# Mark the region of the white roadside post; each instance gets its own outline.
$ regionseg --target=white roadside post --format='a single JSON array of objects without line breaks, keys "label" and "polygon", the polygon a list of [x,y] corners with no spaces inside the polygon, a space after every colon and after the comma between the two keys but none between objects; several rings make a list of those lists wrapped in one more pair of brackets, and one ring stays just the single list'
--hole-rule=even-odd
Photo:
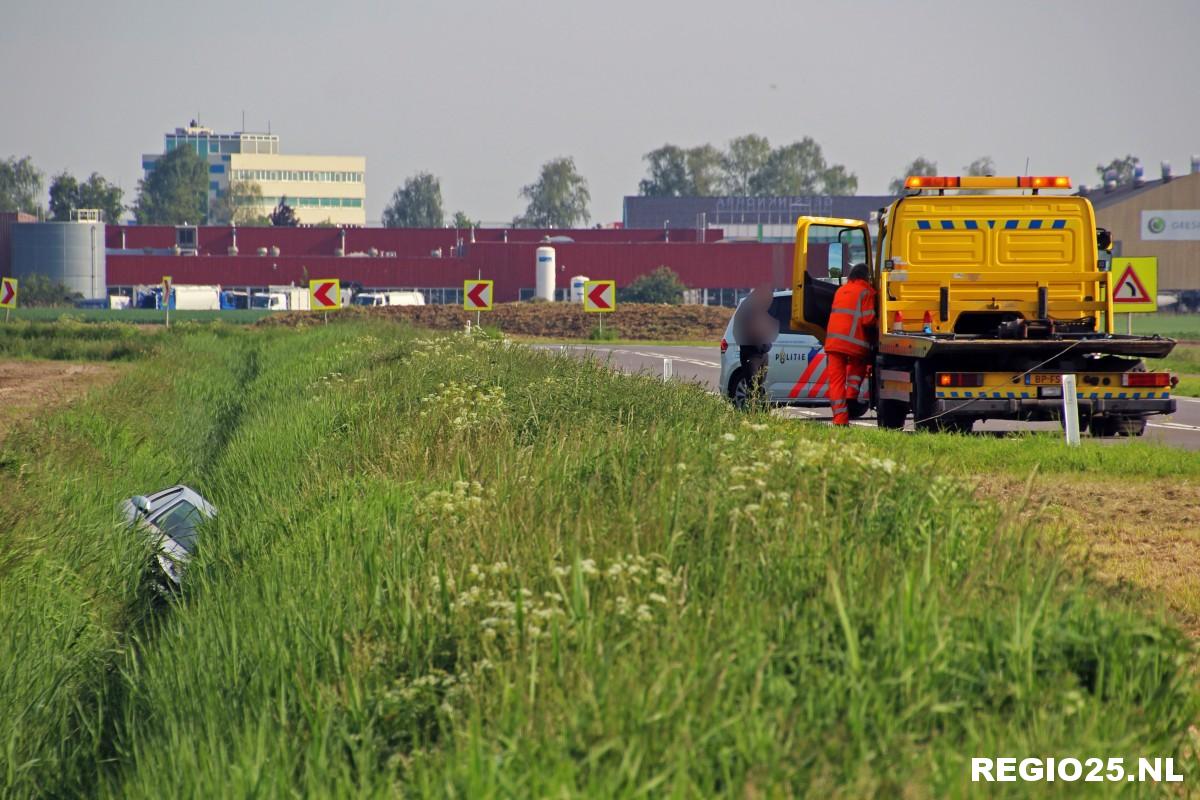
[{"label": "white roadside post", "polygon": [[663,382],[670,381],[673,376],[673,360],[670,358],[663,358]]},{"label": "white roadside post", "polygon": [[1076,376],[1072,374],[1067,374],[1062,376],[1062,391],[1063,413],[1066,441],[1068,445],[1080,445],[1080,438],[1078,408],[1078,401],[1076,389]]}]

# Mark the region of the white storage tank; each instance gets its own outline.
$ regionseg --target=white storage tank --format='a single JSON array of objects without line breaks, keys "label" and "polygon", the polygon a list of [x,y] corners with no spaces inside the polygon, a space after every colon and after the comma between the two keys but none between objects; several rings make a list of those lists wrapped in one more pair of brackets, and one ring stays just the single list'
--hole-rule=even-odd
[{"label": "white storage tank", "polygon": [[586,282],[590,280],[588,276],[580,275],[575,275],[570,280],[570,301],[573,303],[583,303]]},{"label": "white storage tank", "polygon": [[550,301],[554,300],[556,284],[556,268],[555,251],[553,247],[539,247],[536,251],[536,282],[535,297]]}]

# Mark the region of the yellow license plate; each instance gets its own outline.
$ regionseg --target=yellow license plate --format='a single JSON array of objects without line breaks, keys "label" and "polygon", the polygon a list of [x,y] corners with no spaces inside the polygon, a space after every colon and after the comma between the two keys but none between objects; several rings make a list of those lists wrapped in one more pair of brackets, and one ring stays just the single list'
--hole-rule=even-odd
[{"label": "yellow license plate", "polygon": [[1047,385],[1061,385],[1062,381],[1062,376],[1057,374],[1041,374],[1035,373],[1027,376],[1027,384],[1036,386]]}]

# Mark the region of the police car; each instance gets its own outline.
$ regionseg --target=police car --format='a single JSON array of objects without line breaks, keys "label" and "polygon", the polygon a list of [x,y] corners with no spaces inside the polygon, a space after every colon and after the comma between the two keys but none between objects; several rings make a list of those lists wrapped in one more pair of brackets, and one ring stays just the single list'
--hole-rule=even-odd
[{"label": "police car", "polygon": [[[828,380],[824,350],[816,337],[790,328],[792,290],[774,291],[768,312],[779,324],[779,334],[768,353],[764,387],[765,401],[774,405],[829,406]],[[732,315],[720,344],[721,362],[720,392],[737,407],[744,407],[750,398],[749,375],[741,364],[740,349],[734,333],[734,320]],[[869,384],[865,380],[858,401],[849,402],[850,417],[856,419],[867,413],[869,400]]]}]

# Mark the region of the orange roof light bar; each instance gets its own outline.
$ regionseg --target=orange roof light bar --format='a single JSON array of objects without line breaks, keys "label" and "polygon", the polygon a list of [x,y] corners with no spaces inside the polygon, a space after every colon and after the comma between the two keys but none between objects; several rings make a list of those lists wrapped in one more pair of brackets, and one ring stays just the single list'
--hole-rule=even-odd
[{"label": "orange roof light bar", "polygon": [[958,177],[944,176],[909,176],[906,180],[905,187],[918,189],[931,188],[943,189],[948,188],[958,188],[960,179]]},{"label": "orange roof light bar", "polygon": [[905,181],[906,189],[940,189],[957,188],[990,189],[1029,188],[1040,189],[1069,189],[1073,186],[1068,176],[910,176]]}]

